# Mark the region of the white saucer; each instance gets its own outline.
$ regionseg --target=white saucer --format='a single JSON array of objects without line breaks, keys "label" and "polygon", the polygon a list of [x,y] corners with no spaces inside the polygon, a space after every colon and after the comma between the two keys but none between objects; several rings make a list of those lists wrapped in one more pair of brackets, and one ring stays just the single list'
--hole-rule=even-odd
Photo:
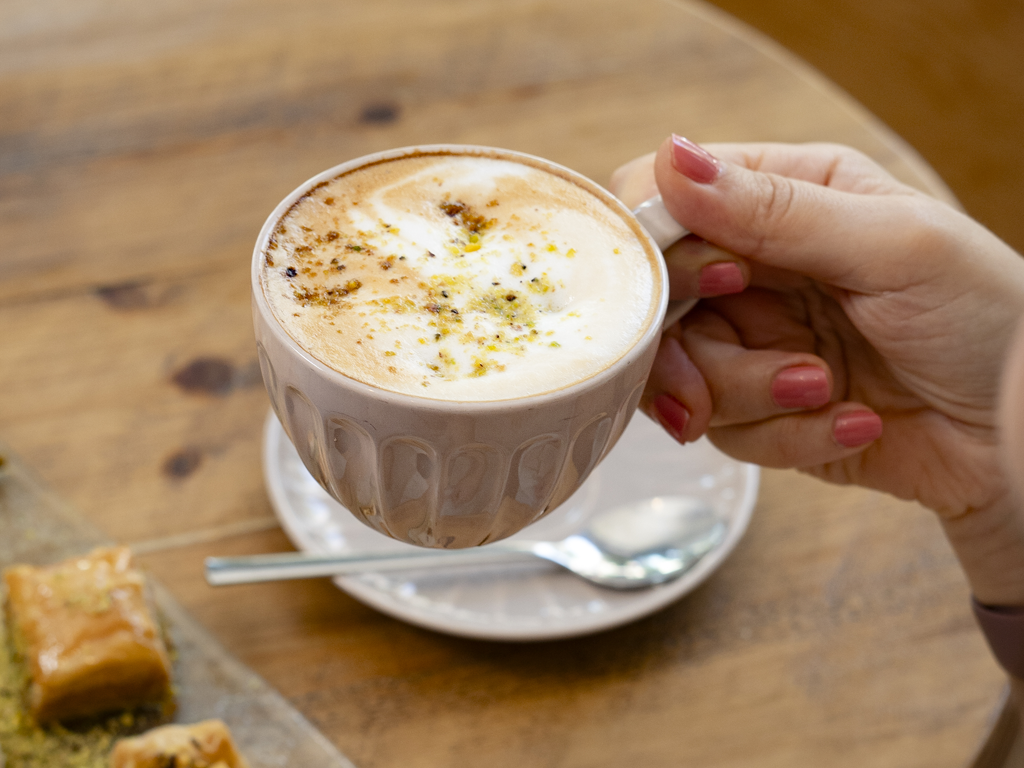
[{"label": "white saucer", "polygon": [[[440,632],[480,639],[521,641],[544,640],[588,634],[630,622],[658,610],[696,588],[724,561],[743,535],[755,503],[760,469],[728,458],[705,440],[681,447],[642,414],[636,415],[616,446],[576,494],[556,510],[513,538],[558,540],[583,527],[593,511],[652,497],[685,496],[700,498],[719,510],[731,524],[725,542],[681,577],[666,584],[637,591],[619,592],[594,586],[556,566],[543,562],[493,566],[455,566],[439,569],[365,574],[335,578],[339,587],[366,604],[396,618]],[[319,487],[305,468],[272,411],[264,430],[264,472],[271,501],[286,533],[301,551],[349,553],[407,550],[413,546],[392,540],[367,527]]]}]

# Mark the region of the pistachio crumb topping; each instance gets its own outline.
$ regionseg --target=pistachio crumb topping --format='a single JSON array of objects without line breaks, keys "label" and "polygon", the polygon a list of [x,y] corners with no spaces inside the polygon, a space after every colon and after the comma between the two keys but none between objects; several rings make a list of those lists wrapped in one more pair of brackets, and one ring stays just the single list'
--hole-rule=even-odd
[{"label": "pistachio crumb topping", "polygon": [[[632,331],[613,326],[607,313],[593,314],[601,296],[618,297],[622,306],[636,306],[632,277],[637,259],[627,230],[588,208],[576,208],[578,190],[563,180],[533,186],[531,173],[510,172],[491,187],[476,163],[467,177],[463,158],[413,158],[408,167],[430,169],[419,175],[407,175],[401,165],[343,176],[301,199],[275,228],[264,251],[266,286],[273,286],[275,314],[288,305],[304,310],[299,320],[285,326],[302,347],[332,367],[361,381],[397,391],[437,385],[437,393],[472,392],[480,387],[467,381],[496,373],[523,371],[517,358],[536,359],[543,376],[571,377]],[[617,244],[630,254],[612,271],[601,267]],[[495,381],[502,393],[519,386],[506,375]],[[583,353],[581,345],[585,332],[600,340]],[[327,206],[327,194],[338,202]]]}]

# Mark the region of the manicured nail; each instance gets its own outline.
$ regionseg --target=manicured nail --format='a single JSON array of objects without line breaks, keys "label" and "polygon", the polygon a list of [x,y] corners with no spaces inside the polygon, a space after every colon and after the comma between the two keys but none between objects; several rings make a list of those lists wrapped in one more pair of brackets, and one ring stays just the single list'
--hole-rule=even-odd
[{"label": "manicured nail", "polygon": [[698,292],[700,297],[710,297],[738,293],[744,289],[744,280],[742,271],[737,263],[731,262],[722,262],[705,265],[701,270],[699,276]]},{"label": "manicured nail", "polygon": [[690,417],[688,410],[680,402],[670,395],[662,394],[653,399],[653,404],[658,420],[665,430],[680,443],[685,443],[684,433]]},{"label": "manicured nail", "polygon": [[[821,368],[814,366],[794,366],[780,371],[771,382],[771,396],[775,403],[782,408],[815,408],[828,404],[830,397],[830,390],[827,373]],[[836,423],[838,428],[840,416]]]},{"label": "manicured nail", "polygon": [[870,411],[855,411],[841,414],[835,418],[833,429],[834,438],[841,446],[849,448],[858,447],[874,441],[882,435],[883,425],[881,417]]},{"label": "manicured nail", "polygon": [[679,173],[696,182],[706,184],[713,182],[720,175],[722,168],[720,162],[712,155],[698,145],[683,137],[672,134],[672,162],[674,167]]}]

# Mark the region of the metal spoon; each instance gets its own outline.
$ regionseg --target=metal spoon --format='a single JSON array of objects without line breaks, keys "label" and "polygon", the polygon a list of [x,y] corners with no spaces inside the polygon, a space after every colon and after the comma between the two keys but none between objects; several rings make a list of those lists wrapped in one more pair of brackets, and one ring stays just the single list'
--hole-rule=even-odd
[{"label": "metal spoon", "polygon": [[239,557],[213,557],[205,559],[207,583],[215,586],[231,584],[458,565],[514,562],[536,557],[556,563],[595,585],[617,589],[637,589],[676,579],[724,541],[728,528],[727,522],[705,503],[686,497],[655,497],[595,514],[585,530],[555,542],[505,541],[470,549],[450,550],[411,549],[407,552],[351,555],[315,555],[288,553]]}]

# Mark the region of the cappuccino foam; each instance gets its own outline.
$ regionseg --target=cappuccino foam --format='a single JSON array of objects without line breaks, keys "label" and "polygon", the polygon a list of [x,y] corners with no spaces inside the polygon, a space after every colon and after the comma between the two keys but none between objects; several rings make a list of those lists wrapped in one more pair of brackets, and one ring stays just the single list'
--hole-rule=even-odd
[{"label": "cappuccino foam", "polygon": [[275,316],[291,337],[314,358],[348,377],[385,390],[441,400],[486,401],[517,398],[564,388],[593,376],[627,354],[653,321],[661,288],[656,260],[632,223],[587,189],[560,175],[527,164],[485,155],[423,154],[370,164],[322,183],[300,198],[279,221],[264,247],[262,287]]}]

